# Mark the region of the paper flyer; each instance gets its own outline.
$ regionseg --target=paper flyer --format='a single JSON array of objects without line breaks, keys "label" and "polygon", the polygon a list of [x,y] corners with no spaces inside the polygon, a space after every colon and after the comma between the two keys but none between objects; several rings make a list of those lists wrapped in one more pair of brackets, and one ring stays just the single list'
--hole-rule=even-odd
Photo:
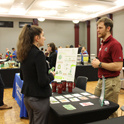
[{"label": "paper flyer", "polygon": [[83,100],[87,100],[90,99],[84,96],[80,97],[78,97],[79,99]]},{"label": "paper flyer", "polygon": [[78,98],[69,98],[69,100],[73,102],[80,101]]},{"label": "paper flyer", "polygon": [[73,105],[69,104],[65,105],[63,105],[64,108],[68,110],[75,110],[76,109]]},{"label": "paper flyer", "polygon": [[70,102],[68,99],[60,99],[59,101],[63,103]]},{"label": "paper flyer", "polygon": [[77,93],[74,94],[72,94],[73,96],[78,97],[83,96]]},{"label": "paper flyer", "polygon": [[77,57],[78,48],[59,48],[58,51],[56,65],[55,74],[56,72],[55,78],[54,80],[58,82],[61,82],[61,80],[71,81],[74,82],[75,72],[76,67]]},{"label": "paper flyer", "polygon": [[60,103],[59,101],[52,97],[50,97],[50,102],[51,104],[55,104]]},{"label": "paper flyer", "polygon": [[79,93],[85,96],[92,95],[90,93],[84,92],[83,93]]},{"label": "paper flyer", "polygon": [[83,103],[79,103],[80,105],[84,106],[88,106],[95,105],[93,103],[89,102],[85,102]]},{"label": "paper flyer", "polygon": [[65,99],[65,97],[61,96],[54,96],[55,98],[60,99]]},{"label": "paper flyer", "polygon": [[69,94],[68,95],[64,95],[64,97],[68,98],[72,98],[73,96]]},{"label": "paper flyer", "polygon": [[98,97],[94,95],[87,96],[90,98],[95,99],[93,98],[98,98]]}]

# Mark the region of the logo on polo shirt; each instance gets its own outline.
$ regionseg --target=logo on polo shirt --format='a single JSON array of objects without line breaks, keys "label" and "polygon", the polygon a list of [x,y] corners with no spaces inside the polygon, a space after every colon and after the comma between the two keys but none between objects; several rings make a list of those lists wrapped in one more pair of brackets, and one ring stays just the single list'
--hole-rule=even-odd
[{"label": "logo on polo shirt", "polygon": [[121,59],[121,57],[118,58]]},{"label": "logo on polo shirt", "polygon": [[103,50],[107,52],[108,47],[107,49],[107,47]]}]

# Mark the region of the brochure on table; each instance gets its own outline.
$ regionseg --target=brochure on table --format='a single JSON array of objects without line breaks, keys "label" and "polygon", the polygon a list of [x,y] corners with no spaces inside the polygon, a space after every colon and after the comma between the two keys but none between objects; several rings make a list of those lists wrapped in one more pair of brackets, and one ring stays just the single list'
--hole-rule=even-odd
[{"label": "brochure on table", "polygon": [[62,81],[60,80],[73,81],[74,81],[75,73],[77,58],[77,56],[78,48],[59,48],[58,50],[57,59],[55,73],[56,73],[55,77],[55,81],[60,82]]},{"label": "brochure on table", "polygon": [[77,109],[76,106],[71,104],[73,102],[78,102],[80,106],[81,104],[82,107],[94,105],[95,104],[89,101],[86,100],[89,100],[90,97],[90,99],[99,98],[89,93],[87,95],[86,92],[82,92],[84,93],[78,93],[70,94],[55,96],[51,96],[50,99],[50,103],[52,104],[56,104],[63,103],[63,105],[62,105],[65,109],[70,110],[76,110]]}]

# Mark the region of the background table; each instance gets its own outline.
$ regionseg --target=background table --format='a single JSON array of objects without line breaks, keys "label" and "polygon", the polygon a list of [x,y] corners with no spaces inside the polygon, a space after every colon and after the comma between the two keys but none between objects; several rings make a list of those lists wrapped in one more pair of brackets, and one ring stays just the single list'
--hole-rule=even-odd
[{"label": "background table", "polygon": [[5,85],[5,88],[12,88],[13,86],[13,84],[15,73],[19,73],[20,72],[20,68],[11,68],[9,69],[0,69],[0,73],[3,81]]},{"label": "background table", "polygon": [[[112,102],[111,101],[109,106],[101,106],[99,100],[99,98],[92,99],[90,97],[89,100],[83,100],[76,102],[62,103],[54,104],[50,104],[50,111],[49,120],[49,124],[80,124],[87,123],[100,120],[106,119],[114,112],[118,109],[119,105],[115,103]],[[62,106],[66,104],[70,104],[74,106],[75,108],[76,106],[76,110],[70,110],[70,111],[65,109],[65,108]],[[95,104],[90,106],[86,106],[84,107],[82,106],[78,103],[82,103],[85,102],[91,102]],[[79,93],[86,92],[77,88],[74,88],[73,91],[73,93]],[[57,93],[53,93],[53,96],[57,96],[59,94]],[[67,92],[62,94],[61,95],[69,94]]]},{"label": "background table", "polygon": [[76,68],[75,76],[75,80],[76,80],[78,76],[84,76],[88,77],[88,81],[97,81],[98,79],[98,69],[97,68],[93,68],[92,65],[77,65]]},{"label": "background table", "polygon": [[[78,76],[84,76],[88,77],[88,81],[97,81],[98,79],[98,75],[97,77],[98,73],[98,69],[94,69],[91,65],[77,65],[76,68],[75,76],[75,80],[76,80]],[[5,85],[5,88],[12,88],[13,86],[13,84],[15,73],[20,73],[20,68],[11,68],[9,69],[0,69],[0,73]]]},{"label": "background table", "polygon": [[21,91],[23,84],[23,80],[21,80],[19,74],[17,73],[16,72],[13,84],[13,94],[12,95],[15,99],[20,107],[20,117],[22,118],[23,117],[27,117],[28,116],[27,113],[26,106],[25,108],[23,97],[24,99],[24,96],[21,92]]}]

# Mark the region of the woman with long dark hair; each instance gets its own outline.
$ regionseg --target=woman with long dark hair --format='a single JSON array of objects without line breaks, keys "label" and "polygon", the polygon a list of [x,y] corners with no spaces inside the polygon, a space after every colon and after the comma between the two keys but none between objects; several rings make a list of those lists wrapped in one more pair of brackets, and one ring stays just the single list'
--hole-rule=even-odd
[{"label": "woman with long dark hair", "polygon": [[51,89],[49,85],[49,84],[54,78],[55,73],[53,72],[52,71],[49,75],[48,73],[48,69],[44,53],[40,50],[39,51],[39,47],[43,46],[44,44],[45,39],[43,30],[39,27],[34,25],[25,25],[22,30],[19,36],[19,38],[17,46],[17,57],[20,62],[21,62],[21,66],[20,68],[21,72],[20,75],[22,80],[23,78],[24,82],[21,93],[22,92],[24,95],[24,103],[26,107],[28,114],[30,122],[30,124],[47,124],[48,116],[48,112],[50,107],[49,104],[49,98],[51,95]]}]

